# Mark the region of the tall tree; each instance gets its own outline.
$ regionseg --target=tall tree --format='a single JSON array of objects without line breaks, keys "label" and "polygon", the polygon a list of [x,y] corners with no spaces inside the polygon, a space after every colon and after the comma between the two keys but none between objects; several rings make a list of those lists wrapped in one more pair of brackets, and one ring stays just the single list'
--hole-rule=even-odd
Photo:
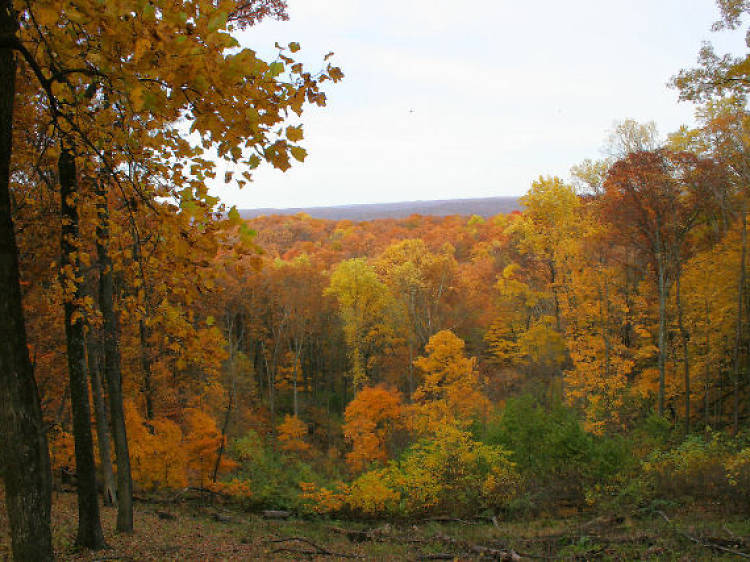
[{"label": "tall tree", "polygon": [[82,249],[79,243],[79,208],[83,199],[79,189],[75,156],[72,148],[64,147],[60,152],[58,165],[60,182],[61,210],[62,227],[61,232],[61,280],[64,295],[65,329],[75,444],[78,508],[78,527],[77,542],[84,547],[98,549],[104,547],[104,542],[99,513],[93,445],[85,353],[85,321],[81,303],[83,297],[82,284],[83,280],[80,263]]},{"label": "tall tree", "polygon": [[0,434],[3,438],[5,450],[0,465],[5,486],[6,505],[11,531],[13,558],[19,561],[53,560],[50,524],[51,496],[51,476],[46,436],[37,388],[28,351],[22,304],[17,248],[12,216],[10,193],[10,166],[12,150],[12,134],[16,73],[16,62],[11,43],[17,32],[17,16],[11,0],[0,0],[0,82],[3,86],[0,92],[0,316],[4,319],[0,324],[0,388],[4,396],[0,403]]},{"label": "tall tree", "polygon": [[658,413],[663,416],[665,407],[665,386],[667,347],[667,303],[671,287],[687,257],[688,235],[700,220],[702,199],[706,196],[700,160],[688,153],[678,153],[663,149],[633,153],[613,165],[605,182],[602,208],[604,219],[613,225],[612,233],[623,243],[629,244],[647,259],[655,276],[658,299],[658,368],[659,372]]}]

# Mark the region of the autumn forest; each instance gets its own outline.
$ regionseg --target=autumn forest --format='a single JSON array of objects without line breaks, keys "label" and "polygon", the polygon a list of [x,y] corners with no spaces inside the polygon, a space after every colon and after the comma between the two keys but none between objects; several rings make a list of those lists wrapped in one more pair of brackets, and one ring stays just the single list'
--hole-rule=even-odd
[{"label": "autumn forest", "polygon": [[[326,91],[345,77],[330,54],[312,70],[296,60],[300,44],[277,45],[277,58],[265,61],[231,35],[266,18],[287,19],[283,0],[121,0],[106,2],[0,0],[0,419],[2,486],[0,554],[22,562],[88,555],[119,536],[139,535],[139,509],[169,520],[168,509],[225,509],[239,517],[288,517],[330,529],[329,521],[358,521],[370,542],[375,525],[430,521],[479,522],[500,535],[506,523],[593,517],[640,518],[678,530],[671,518],[703,516],[734,528],[727,540],[674,534],[704,555],[749,555],[747,518],[750,501],[750,300],[747,270],[747,207],[750,200],[750,115],[747,111],[748,62],[702,49],[696,68],[676,70],[671,84],[681,99],[696,104],[696,125],[659,135],[653,122],[619,121],[604,140],[606,151],[572,167],[569,177],[539,176],[521,199],[521,211],[493,216],[424,216],[356,222],[317,219],[305,214],[242,219],[237,209],[223,205],[208,185],[216,179],[254,189],[253,169],[302,165],[307,155],[301,117],[308,106],[326,106]],[[397,559],[459,559],[463,554],[515,561],[537,544],[492,546],[475,529],[469,542],[432,535],[436,550],[392,554]],[[308,538],[308,544],[265,556],[387,559],[386,554],[360,551],[333,552]],[[584,548],[579,541],[565,550],[538,550],[536,557],[631,559]],[[748,3],[720,0],[719,30],[740,28]],[[57,505],[69,505],[74,524],[70,546],[54,516]],[[163,551],[153,559],[190,558]]]}]

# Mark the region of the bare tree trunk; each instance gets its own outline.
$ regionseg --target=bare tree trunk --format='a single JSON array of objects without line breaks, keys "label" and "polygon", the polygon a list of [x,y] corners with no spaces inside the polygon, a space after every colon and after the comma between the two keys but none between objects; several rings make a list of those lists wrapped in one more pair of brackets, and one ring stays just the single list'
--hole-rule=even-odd
[{"label": "bare tree trunk", "polygon": [[739,398],[740,376],[740,350],[742,343],[743,306],[744,302],[745,280],[746,273],[745,266],[747,248],[747,223],[746,210],[743,202],[741,213],[742,228],[741,233],[742,246],[741,247],[741,259],[738,285],[737,308],[736,332],[733,367],[734,390],[733,434],[736,435],[739,431],[739,413],[740,407]]},{"label": "bare tree trunk", "polygon": [[231,381],[231,385],[225,417],[221,432],[221,438],[212,475],[212,482],[216,483],[218,472],[226,443],[226,435],[229,427],[236,391],[236,372],[235,357],[242,337],[238,337],[238,341],[235,345],[232,335],[234,322],[230,322],[227,341],[228,339],[230,357],[229,358],[229,365]]},{"label": "bare tree trunk", "polygon": [[146,411],[146,420],[152,420],[154,416],[153,399],[153,390],[151,378],[151,362],[149,354],[149,331],[143,316],[139,320],[139,333],[141,348],[141,366],[143,373],[143,392],[145,397]]},{"label": "bare tree trunk", "polygon": [[[143,315],[139,319],[140,356],[140,360],[143,379],[142,390],[145,398],[146,412],[146,420],[152,420],[154,416],[153,397],[153,388],[151,378],[151,360],[149,344],[150,332]],[[133,225],[133,260],[139,264],[140,278],[141,283],[144,293],[144,309],[147,315],[150,314],[150,308],[146,283],[146,278],[143,266],[141,247],[139,236]]]},{"label": "bare tree trunk", "polygon": [[300,358],[303,345],[303,337],[294,337],[294,360],[293,375],[294,379],[293,384],[293,400],[294,416],[298,417],[299,413],[298,402],[298,367],[300,362]]},{"label": "bare tree trunk", "polygon": [[[38,392],[28,351],[22,304],[17,248],[12,219],[9,185],[16,66],[13,50],[0,47],[0,167],[0,319],[0,393],[0,434],[3,440],[3,451],[0,457],[0,468],[5,486],[5,500],[10,527],[13,559],[20,562],[44,561],[53,560],[50,524],[51,496],[51,475],[47,442]],[[16,16],[10,0],[0,0],[0,34],[15,38],[17,27]]]},{"label": "bare tree trunk", "polygon": [[65,147],[61,147],[58,165],[61,193],[61,215],[62,219],[61,242],[61,279],[64,295],[65,328],[73,421],[77,484],[78,510],[78,524],[77,541],[80,545],[94,549],[103,548],[104,542],[99,513],[93,443],[90,420],[89,396],[86,372],[84,330],[85,326],[83,313],[77,302],[82,296],[80,279],[79,244],[79,218],[78,207],[81,199],[77,187],[76,167],[74,155]]},{"label": "bare tree trunk", "polygon": [[658,265],[658,298],[659,302],[658,335],[658,364],[659,376],[658,399],[658,412],[659,416],[663,416],[665,407],[665,375],[666,353],[666,303],[667,297],[666,276],[664,258],[662,254],[657,257]]},{"label": "bare tree trunk", "polygon": [[132,482],[129,452],[123,406],[120,357],[117,324],[114,306],[114,288],[112,262],[109,252],[109,240],[110,236],[107,198],[103,183],[99,183],[97,208],[99,216],[96,232],[99,275],[99,304],[103,319],[104,377],[107,382],[110,406],[110,411],[117,467],[117,501],[118,505],[117,528],[118,532],[133,532]]},{"label": "bare tree trunk", "polygon": [[109,424],[101,378],[101,361],[99,344],[90,332],[86,335],[88,367],[90,380],[93,394],[98,448],[101,468],[104,479],[103,503],[107,506],[114,506],[116,502],[116,489],[113,465],[111,455],[111,446]]}]

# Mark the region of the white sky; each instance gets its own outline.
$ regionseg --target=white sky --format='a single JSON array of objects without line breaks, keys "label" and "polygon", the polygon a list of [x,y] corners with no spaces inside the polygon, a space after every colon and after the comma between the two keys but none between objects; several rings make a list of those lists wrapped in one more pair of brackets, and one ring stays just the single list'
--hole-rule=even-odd
[{"label": "white sky", "polygon": [[566,176],[571,166],[588,157],[597,158],[608,131],[616,119],[654,120],[663,134],[692,121],[693,105],[677,102],[677,92],[666,87],[667,80],[682,68],[693,67],[702,41],[711,40],[719,51],[745,52],[743,32],[709,32],[718,13],[713,0],[537,0],[477,0],[465,3],[443,0],[289,0],[289,22],[265,22],[240,34],[241,43],[270,58],[275,57],[274,42],[298,41],[302,44],[301,58],[313,69],[321,68],[324,53],[335,51],[334,60],[346,74],[344,81],[325,87],[330,101],[325,109],[307,109],[303,115],[307,160],[284,173],[266,166],[254,172],[255,182],[241,190],[219,183],[215,191],[226,203],[242,208],[319,206],[358,203],[521,195],[539,174]]}]

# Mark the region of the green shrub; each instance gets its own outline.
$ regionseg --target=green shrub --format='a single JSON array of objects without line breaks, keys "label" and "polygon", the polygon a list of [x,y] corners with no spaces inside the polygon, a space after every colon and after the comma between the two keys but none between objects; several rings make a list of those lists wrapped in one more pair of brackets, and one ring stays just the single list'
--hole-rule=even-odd
[{"label": "green shrub", "polygon": [[609,479],[619,472],[633,466],[635,462],[629,441],[620,436],[596,436],[588,433],[583,429],[576,411],[559,402],[546,409],[531,396],[526,395],[508,401],[500,416],[485,429],[483,441],[489,444],[501,446],[512,452],[511,459],[528,483],[533,503],[569,502],[583,503],[586,489]]},{"label": "green shrub", "polygon": [[320,482],[322,478],[311,465],[290,454],[283,454],[276,451],[255,432],[251,430],[244,436],[235,440],[231,448],[232,455],[241,464],[234,476],[249,483],[251,493],[249,505],[257,509],[267,508],[294,509],[298,507],[300,490],[299,482]]}]

